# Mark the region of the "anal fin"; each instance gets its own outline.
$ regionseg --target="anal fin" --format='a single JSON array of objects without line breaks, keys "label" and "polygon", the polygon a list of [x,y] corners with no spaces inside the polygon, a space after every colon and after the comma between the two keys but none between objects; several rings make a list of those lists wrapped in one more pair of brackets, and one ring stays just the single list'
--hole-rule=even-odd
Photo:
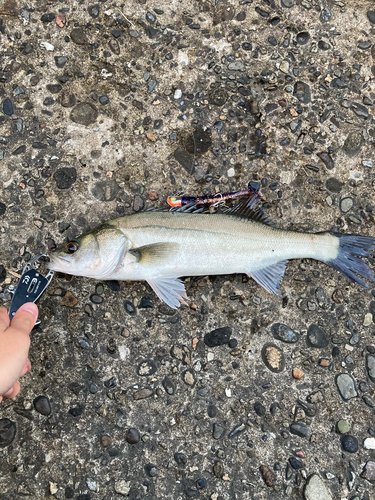
[{"label": "anal fin", "polygon": [[266,290],[271,293],[278,295],[278,290],[284,275],[285,270],[288,262],[289,261],[285,260],[264,268],[247,274]]},{"label": "anal fin", "polygon": [[167,305],[174,309],[181,306],[180,304],[188,305],[184,299],[188,299],[185,288],[184,283],[180,279],[176,278],[156,278],[154,279],[148,279],[147,281],[156,294],[160,300],[164,301]]}]

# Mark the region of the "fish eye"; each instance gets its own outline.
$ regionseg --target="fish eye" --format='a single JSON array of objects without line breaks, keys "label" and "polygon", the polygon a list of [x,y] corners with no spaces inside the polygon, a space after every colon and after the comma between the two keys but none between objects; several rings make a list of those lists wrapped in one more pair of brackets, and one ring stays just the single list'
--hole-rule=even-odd
[{"label": "fish eye", "polygon": [[77,251],[79,247],[79,245],[78,241],[74,240],[71,241],[67,243],[65,248],[67,252],[67,253],[71,254]]}]

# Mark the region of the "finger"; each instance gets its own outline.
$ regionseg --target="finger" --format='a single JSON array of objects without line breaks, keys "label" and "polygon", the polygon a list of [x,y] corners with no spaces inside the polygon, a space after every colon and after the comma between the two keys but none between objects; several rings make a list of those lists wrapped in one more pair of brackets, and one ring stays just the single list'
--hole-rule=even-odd
[{"label": "finger", "polygon": [[25,304],[18,309],[11,322],[10,328],[18,330],[28,335],[29,335],[31,331],[34,326],[38,316],[38,308],[34,303],[30,302]]},{"label": "finger", "polygon": [[20,383],[17,381],[12,388],[8,391],[3,396],[8,399],[14,398],[20,391]]},{"label": "finger", "polygon": [[0,404],[3,399],[2,395],[1,397],[0,395]]},{"label": "finger", "polygon": [[10,326],[10,321],[8,313],[6,309],[7,308],[1,307],[0,310],[0,331],[3,331]]},{"label": "finger", "polygon": [[20,375],[21,378],[23,376],[31,370],[31,364],[28,358],[27,361],[26,361],[23,369]]}]

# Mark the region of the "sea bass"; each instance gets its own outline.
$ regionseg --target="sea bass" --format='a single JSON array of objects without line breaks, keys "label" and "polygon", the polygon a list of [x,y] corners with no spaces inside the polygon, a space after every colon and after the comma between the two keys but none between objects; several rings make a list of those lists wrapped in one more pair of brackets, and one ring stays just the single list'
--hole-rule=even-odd
[{"label": "sea bass", "polygon": [[333,267],[363,287],[370,288],[362,278],[375,282],[375,276],[366,263],[358,257],[370,257],[369,252],[375,249],[375,238],[364,236],[325,232],[316,234],[290,231],[276,228],[258,207],[259,197],[252,195],[237,206],[222,213],[207,213],[200,207],[188,206],[168,211],[148,211],[122,217],[106,222],[62,246],[49,255],[50,259],[49,268],[55,271],[102,280],[146,280],[158,297],[172,308],[176,308],[187,299],[184,283],[178,278],[189,276],[216,275],[243,273],[252,278],[269,292],[277,294],[289,259],[308,258],[319,260]]}]

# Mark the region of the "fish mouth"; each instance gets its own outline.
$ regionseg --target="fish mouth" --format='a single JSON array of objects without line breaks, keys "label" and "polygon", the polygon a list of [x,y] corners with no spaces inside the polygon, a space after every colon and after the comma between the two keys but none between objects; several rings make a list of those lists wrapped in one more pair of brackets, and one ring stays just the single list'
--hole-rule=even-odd
[{"label": "fish mouth", "polygon": [[47,268],[52,271],[62,272],[66,272],[69,267],[71,266],[72,262],[72,261],[68,256],[67,258],[60,256],[55,255],[51,254],[53,255],[48,255],[49,261],[47,264]]}]

